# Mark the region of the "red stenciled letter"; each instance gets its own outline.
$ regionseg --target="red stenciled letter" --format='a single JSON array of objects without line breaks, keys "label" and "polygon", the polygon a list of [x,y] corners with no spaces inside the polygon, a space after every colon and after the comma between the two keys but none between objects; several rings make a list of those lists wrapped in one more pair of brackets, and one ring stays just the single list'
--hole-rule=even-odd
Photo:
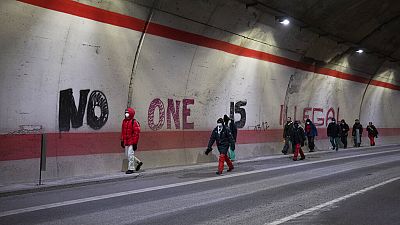
[{"label": "red stenciled letter", "polygon": [[174,120],[175,127],[176,129],[180,129],[180,120],[179,115],[180,101],[178,100],[176,100],[176,107],[174,107],[174,103],[173,99],[168,99],[167,116],[167,129],[171,129],[171,114]]},{"label": "red stenciled letter", "polygon": [[[164,104],[163,103],[159,98],[156,98],[150,103],[148,111],[148,126],[153,130],[157,130],[161,129],[164,124],[165,116]],[[155,110],[158,106],[159,110],[159,119],[158,124],[154,124],[154,116]]]},{"label": "red stenciled letter", "polygon": [[183,108],[182,112],[183,122],[183,129],[194,129],[194,123],[188,123],[186,118],[190,116],[190,109],[187,108],[188,105],[193,105],[194,103],[194,99],[183,99]]},{"label": "red stenciled letter", "polygon": [[310,115],[307,113],[306,112],[312,111],[312,108],[306,107],[308,108],[304,108],[303,113],[303,122],[307,121],[306,120],[306,119],[310,119]]},{"label": "red stenciled letter", "polygon": [[[312,117],[312,121],[314,122],[315,126],[323,126],[324,124],[324,119],[325,118],[321,117],[316,118],[316,123],[315,121],[315,117],[316,111],[318,114],[318,112],[322,114],[323,113],[323,109],[321,108],[313,108]],[[318,122],[320,123],[317,123]]]},{"label": "red stenciled letter", "polygon": [[[328,124],[328,122],[329,118],[333,118],[334,120],[335,116],[335,112],[333,108],[332,107],[327,111],[326,118],[326,124]],[[331,114],[332,114],[332,116],[328,116]]]}]

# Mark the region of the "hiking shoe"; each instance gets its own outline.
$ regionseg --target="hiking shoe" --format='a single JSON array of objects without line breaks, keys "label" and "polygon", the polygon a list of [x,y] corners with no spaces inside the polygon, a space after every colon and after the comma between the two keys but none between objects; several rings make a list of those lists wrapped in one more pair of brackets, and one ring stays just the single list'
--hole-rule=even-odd
[{"label": "hiking shoe", "polygon": [[227,171],[227,172],[231,172],[234,168],[233,166],[231,169],[230,167]]},{"label": "hiking shoe", "polygon": [[135,170],[138,171],[139,171],[141,167],[143,164],[143,162],[139,162],[136,167]]},{"label": "hiking shoe", "polygon": [[128,170],[127,169],[126,174],[131,174],[135,172],[132,170]]},{"label": "hiking shoe", "polygon": [[300,160],[304,160],[305,158],[306,157],[302,157],[301,159],[300,157]]},{"label": "hiking shoe", "polygon": [[219,171],[216,172],[217,175],[221,175],[223,173]]}]

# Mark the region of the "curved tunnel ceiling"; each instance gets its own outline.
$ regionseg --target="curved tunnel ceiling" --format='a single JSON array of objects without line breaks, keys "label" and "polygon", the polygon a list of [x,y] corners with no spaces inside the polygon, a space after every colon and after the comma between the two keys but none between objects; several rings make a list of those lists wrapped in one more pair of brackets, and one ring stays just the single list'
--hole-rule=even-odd
[{"label": "curved tunnel ceiling", "polygon": [[367,0],[326,0],[322,1],[318,0],[261,0],[257,1],[251,0],[242,0],[247,6],[251,6],[263,11],[273,12],[278,16],[287,16],[293,18],[297,26],[312,30],[321,35],[326,36],[338,42],[343,43],[352,47],[358,47],[365,48],[365,51],[375,55],[379,58],[385,58],[387,61],[400,63],[400,1],[396,0],[383,0],[379,1]]}]

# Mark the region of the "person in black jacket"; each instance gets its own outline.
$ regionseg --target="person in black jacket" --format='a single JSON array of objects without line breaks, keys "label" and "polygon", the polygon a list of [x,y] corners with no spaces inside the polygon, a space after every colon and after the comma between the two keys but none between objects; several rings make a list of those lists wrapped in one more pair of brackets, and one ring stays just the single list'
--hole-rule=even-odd
[{"label": "person in black jacket", "polygon": [[347,139],[349,130],[349,126],[348,125],[345,121],[346,120],[342,119],[340,125],[340,135],[341,141],[343,144],[344,145],[344,149],[348,148],[347,147]]},{"label": "person in black jacket", "polygon": [[306,139],[304,129],[300,126],[299,125],[299,121],[295,121],[293,125],[293,127],[290,131],[290,139],[292,143],[294,151],[294,153],[293,160],[296,161],[299,153],[300,153],[301,157],[300,160],[306,159],[303,151],[301,148],[303,146]]},{"label": "person in black jacket", "polygon": [[[236,125],[233,119],[230,118],[226,115],[224,115],[224,119],[225,125],[229,129],[231,133],[235,143],[236,143],[237,139],[237,134],[238,130]],[[231,161],[235,161],[235,154],[234,149],[231,148],[228,152],[228,155]]]},{"label": "person in black jacket", "polygon": [[369,122],[369,124],[366,129],[368,133],[368,136],[370,140],[370,144],[371,146],[375,146],[375,142],[374,138],[377,138],[378,132],[376,128],[372,123],[373,122]]},{"label": "person in black jacket", "polygon": [[331,123],[329,123],[327,130],[327,135],[330,139],[330,141],[332,145],[332,149],[338,151],[339,138],[339,134],[340,128],[338,124],[336,122],[335,118],[333,118],[331,119]]},{"label": "person in black jacket", "polygon": [[216,141],[217,147],[220,154],[219,159],[218,172],[217,170],[216,174],[221,175],[223,171],[224,167],[224,162],[226,162],[228,166],[228,168],[227,172],[233,171],[234,167],[231,161],[227,155],[227,153],[230,146],[234,151],[235,147],[235,143],[232,135],[229,129],[225,127],[224,122],[222,118],[217,119],[217,127],[215,127],[211,134],[207,149],[204,154],[208,155],[212,150],[212,146],[215,141]]},{"label": "person in black jacket", "polygon": [[309,151],[312,152],[314,152],[315,145],[314,143],[314,139],[317,135],[318,137],[318,132],[315,126],[311,120],[309,119],[307,119],[305,125],[305,134],[307,138],[308,142]]},{"label": "person in black jacket", "polygon": [[357,119],[356,118],[355,123],[353,126],[352,134],[354,141],[354,147],[359,147],[361,146],[361,142],[363,130],[362,124],[361,126],[359,119]]},{"label": "person in black jacket", "polygon": [[[287,154],[290,147],[291,146],[290,141],[290,134],[293,127],[293,123],[290,116],[289,118],[288,116],[287,121],[284,127],[283,137],[284,141],[284,146],[282,152],[285,156]],[[293,147],[292,150],[293,152]]]}]

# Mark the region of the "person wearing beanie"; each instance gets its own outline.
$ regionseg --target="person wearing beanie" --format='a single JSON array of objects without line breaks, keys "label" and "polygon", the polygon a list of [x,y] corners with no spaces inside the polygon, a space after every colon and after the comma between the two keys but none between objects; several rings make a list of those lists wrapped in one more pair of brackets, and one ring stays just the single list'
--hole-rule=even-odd
[{"label": "person wearing beanie", "polygon": [[359,147],[361,146],[361,142],[362,138],[363,128],[361,124],[360,123],[359,119],[356,119],[354,124],[353,127],[352,134],[354,141],[354,147]]},{"label": "person wearing beanie", "polygon": [[230,131],[224,124],[224,120],[220,117],[217,121],[217,125],[213,130],[210,137],[207,149],[204,154],[208,155],[212,150],[212,145],[216,142],[218,150],[220,154],[219,159],[218,172],[217,170],[216,174],[221,175],[223,171],[224,167],[224,162],[226,162],[228,166],[228,168],[227,172],[231,172],[234,168],[234,167],[231,161],[227,155],[227,153],[230,146],[234,151],[235,149],[235,143],[232,135]]},{"label": "person wearing beanie", "polygon": [[[284,127],[283,135],[284,143],[284,148],[283,146],[282,152],[284,155],[288,154],[289,148],[293,145],[290,142],[290,134],[293,128],[293,123],[291,117],[288,117],[286,123]],[[293,152],[293,149],[292,149],[290,153]]]},{"label": "person wearing beanie", "polygon": [[339,134],[340,128],[338,124],[336,122],[335,118],[331,118],[331,124],[330,122],[327,128],[327,135],[330,139],[331,145],[332,145],[332,149],[338,151],[339,139]]},{"label": "person wearing beanie", "polygon": [[298,154],[300,153],[301,157],[300,160],[304,160],[305,158],[305,156],[303,150],[300,148],[303,146],[306,139],[304,130],[303,129],[299,124],[299,121],[295,121],[293,125],[293,127],[290,132],[290,138],[293,146],[294,152],[293,160],[296,161],[297,161]]},{"label": "person wearing beanie", "polygon": [[[135,114],[135,110],[132,108],[127,108],[125,111],[125,117],[123,121],[122,120],[121,139],[121,147],[125,149],[125,155],[127,156],[128,160],[128,169],[125,174],[131,174],[135,171],[133,170],[139,171],[141,166],[143,165],[143,161],[142,163],[134,154],[137,149],[137,145],[139,140],[140,130],[140,126],[139,122],[135,119],[134,118]],[[135,159],[137,163],[136,169],[134,165],[134,164],[135,164]]]},{"label": "person wearing beanie", "polygon": [[340,125],[340,137],[341,141],[343,144],[344,145],[344,149],[348,148],[347,147],[347,140],[349,129],[349,127],[347,123],[346,123],[344,119],[342,119]]},{"label": "person wearing beanie", "polygon": [[318,137],[318,132],[315,126],[310,119],[307,119],[305,125],[305,129],[304,127],[306,138],[307,136],[309,150],[310,152],[314,152],[315,145],[314,143],[314,139],[317,135]]},{"label": "person wearing beanie", "polygon": [[[226,115],[224,115],[224,120],[225,126],[229,129],[231,133],[235,143],[236,143],[237,139],[237,127],[233,119],[230,118]],[[228,157],[229,157],[231,161],[235,161],[236,155],[235,156],[235,152],[231,147],[228,151]]]},{"label": "person wearing beanie", "polygon": [[375,142],[374,138],[377,138],[378,132],[376,128],[372,123],[373,122],[369,122],[369,124],[366,129],[368,133],[368,136],[370,140],[370,146],[375,146]]}]

